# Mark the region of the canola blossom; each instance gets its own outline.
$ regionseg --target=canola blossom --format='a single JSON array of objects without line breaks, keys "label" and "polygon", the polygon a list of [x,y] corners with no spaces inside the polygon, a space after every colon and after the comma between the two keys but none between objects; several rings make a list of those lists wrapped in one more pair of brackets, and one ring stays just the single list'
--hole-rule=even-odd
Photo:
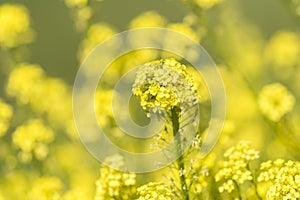
[{"label": "canola blossom", "polygon": [[29,13],[25,6],[18,4],[3,4],[1,5],[0,6],[0,22],[1,26],[0,33],[0,47],[8,48],[12,48],[16,47],[20,45],[26,44],[31,42],[33,38],[33,33],[30,26],[30,18]]},{"label": "canola blossom", "polygon": [[[244,200],[300,200],[300,106],[300,34],[298,25],[300,21],[300,0],[287,0],[280,4],[276,1],[268,1],[269,10],[256,1],[196,0],[161,1],[158,6],[156,1],[63,0],[36,2],[14,2],[6,1],[0,3],[0,194],[0,200],[22,199],[27,200]],[[104,133],[98,140],[107,140],[121,151],[111,153],[104,145],[100,153],[106,162],[99,163],[80,140],[82,135],[77,133],[72,107],[72,86],[81,65],[95,65],[95,70],[84,74],[87,81],[94,81],[91,77],[100,65],[96,62],[89,62],[89,55],[99,45],[117,34],[127,30],[131,33],[128,37],[117,40],[100,54],[95,57],[105,60],[126,47],[133,50],[109,61],[106,69],[93,90],[92,105],[83,105],[80,112],[89,107],[94,108],[95,125],[102,129]],[[149,173],[131,172],[126,164],[134,165],[139,170],[149,166],[153,160],[131,159],[126,152],[140,155],[161,153],[161,160],[174,160],[162,169]],[[215,80],[210,75],[212,67],[209,60],[213,60],[216,69],[222,79],[226,94],[226,108],[221,107],[214,95]],[[133,134],[119,124],[118,120],[124,117],[137,125],[148,128],[150,137],[140,138],[146,134],[140,130]],[[124,80],[128,85],[128,105],[114,105],[125,93],[118,91]],[[175,31],[184,38],[174,41],[172,34],[155,35],[146,28]],[[94,136],[89,125],[92,120],[82,115],[83,133]],[[202,55],[186,44],[184,37],[201,46],[208,57]],[[226,110],[226,118],[224,122],[215,118],[217,109]],[[140,44],[159,42],[159,50],[147,47],[136,49]],[[100,144],[93,137],[89,137],[88,144],[97,150]],[[215,143],[214,147],[203,157],[207,142]],[[219,127],[223,127],[216,142],[211,136]],[[160,123],[158,129],[152,130],[153,118]],[[185,57],[164,49],[174,49],[184,53]],[[135,33],[135,29],[143,29],[143,34]],[[152,162],[156,166],[162,166],[162,162]],[[260,13],[259,17],[253,14],[253,9]],[[194,66],[199,57],[199,66]]]},{"label": "canola blossom", "polygon": [[173,107],[180,106],[182,107],[183,112],[189,108],[194,106],[198,103],[195,94],[196,92],[193,87],[192,78],[186,71],[186,66],[171,58],[171,59],[160,60],[147,63],[139,67],[133,87],[133,94],[139,97],[141,101],[141,105],[145,110],[159,113],[165,110],[170,111]]},{"label": "canola blossom", "polygon": [[259,94],[258,101],[259,107],[261,111],[266,117],[275,122],[277,122],[282,119],[282,117],[292,110],[294,106],[295,102],[295,98],[294,97],[287,89],[287,88],[279,83],[272,83],[274,84],[270,84],[263,87]]}]

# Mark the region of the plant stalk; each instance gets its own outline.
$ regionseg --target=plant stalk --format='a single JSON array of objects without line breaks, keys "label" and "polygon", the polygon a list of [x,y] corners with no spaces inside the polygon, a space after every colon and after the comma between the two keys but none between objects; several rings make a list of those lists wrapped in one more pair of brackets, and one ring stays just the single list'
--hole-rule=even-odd
[{"label": "plant stalk", "polygon": [[[178,140],[175,140],[175,145],[176,149],[175,149],[177,157],[178,156],[179,156],[177,160],[178,169],[182,171],[185,171],[184,158],[182,154],[183,154],[182,143],[182,139],[180,135],[178,138]],[[175,137],[179,130],[179,118],[180,108],[178,107],[173,107],[171,111],[171,117],[173,129],[173,136]],[[182,194],[182,199],[185,200],[189,200],[189,196],[187,184],[185,174],[178,174],[180,179],[180,186]]]}]

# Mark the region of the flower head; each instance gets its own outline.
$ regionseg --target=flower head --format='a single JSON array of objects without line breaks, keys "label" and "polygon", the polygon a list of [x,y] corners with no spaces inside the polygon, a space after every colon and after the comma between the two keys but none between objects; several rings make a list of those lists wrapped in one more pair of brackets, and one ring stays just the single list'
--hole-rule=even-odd
[{"label": "flower head", "polygon": [[[128,173],[119,171],[115,169],[110,168],[106,166],[103,166],[100,170],[100,176],[98,180],[96,182],[96,187],[97,185],[95,200],[106,200],[121,199],[125,200],[127,199],[131,199],[134,193],[135,193],[136,185],[136,175],[132,173]],[[124,165],[123,157],[119,155],[112,155],[114,156],[107,157],[105,161],[105,162],[118,168]]]},{"label": "flower head", "polygon": [[287,113],[293,109],[295,102],[295,97],[282,85],[278,83],[272,83],[274,84],[270,84],[263,87],[259,94],[258,101],[259,107],[261,111],[266,117],[275,122],[277,122]]},{"label": "flower head", "polygon": [[147,111],[151,111],[160,113],[161,111],[166,110],[167,111],[176,106],[180,106],[184,110],[192,107],[197,104],[197,96],[195,95],[196,91],[194,90],[191,76],[186,72],[186,66],[171,58],[169,59],[159,60],[147,63],[139,67],[137,73],[135,82],[132,90],[134,95],[140,98],[141,106]]},{"label": "flower head", "polygon": [[103,23],[97,23],[90,25],[90,26],[87,31],[86,36],[86,37],[82,42],[80,45],[80,48],[78,53],[78,57],[81,62],[85,59],[85,58],[91,51],[94,48],[100,43],[107,39],[116,33],[116,32],[110,25]]},{"label": "flower head", "polygon": [[298,36],[298,34],[291,32],[285,31],[281,31],[274,34],[274,35],[270,40],[266,47],[265,52],[265,56],[267,61],[271,64],[277,66],[289,67],[295,65],[298,61],[300,54],[300,40]]},{"label": "flower head", "polygon": [[25,124],[18,127],[13,134],[13,142],[20,150],[21,148],[20,156],[22,157],[20,157],[22,161],[30,161],[33,153],[38,160],[43,160],[48,154],[48,148],[47,144],[48,144],[53,141],[54,137],[54,135],[51,129],[45,126],[41,120],[36,119],[30,121]]},{"label": "flower head", "polygon": [[282,159],[278,159],[274,161],[268,161],[261,164],[261,169],[262,171],[259,176],[258,179],[259,182],[264,182],[268,181],[272,183],[268,190],[266,195],[267,199],[282,199],[286,200],[291,199],[295,199],[295,200],[300,198],[300,163],[290,160],[286,162]]},{"label": "flower head", "polygon": [[230,148],[224,153],[224,157],[228,158],[228,160],[224,162],[222,167],[217,173],[215,176],[215,180],[218,182],[222,180],[223,180],[223,184],[219,187],[219,191],[221,192],[226,191],[230,193],[231,192],[235,189],[235,184],[233,183],[239,184],[243,184],[245,181],[254,179],[253,178],[252,172],[248,169],[247,165],[248,167],[249,162],[259,158],[259,152],[251,148],[250,147],[250,143],[246,141],[241,141],[240,143],[235,146]]},{"label": "flower head", "polygon": [[13,114],[13,108],[0,99],[0,137],[4,135],[8,129],[9,128],[9,124]]},{"label": "flower head", "polygon": [[171,200],[175,199],[175,195],[172,192],[164,183],[158,182],[151,182],[147,184],[139,187],[138,189],[137,187],[137,193],[138,197],[137,200],[157,199],[158,200]]},{"label": "flower head", "polygon": [[166,21],[163,17],[154,11],[147,11],[136,17],[130,22],[130,28],[135,28],[152,27],[162,27],[165,25]]},{"label": "flower head", "polygon": [[34,184],[30,192],[29,193],[28,199],[31,200],[39,199],[42,200],[59,200],[61,197],[61,192],[63,188],[63,184],[62,184],[61,180],[55,177],[42,177],[38,179],[37,179]]},{"label": "flower head", "polygon": [[33,37],[32,32],[30,28],[30,18],[28,12],[28,11],[24,6],[16,4],[4,4],[0,6],[0,22],[1,26],[0,33],[0,46],[3,46],[7,48],[12,48],[22,44],[25,44],[31,42]]}]

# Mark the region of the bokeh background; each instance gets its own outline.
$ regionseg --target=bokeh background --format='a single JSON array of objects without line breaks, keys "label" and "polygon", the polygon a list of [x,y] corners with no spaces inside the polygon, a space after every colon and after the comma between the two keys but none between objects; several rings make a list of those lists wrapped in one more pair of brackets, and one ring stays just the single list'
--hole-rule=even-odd
[{"label": "bokeh background", "polygon": [[[226,90],[227,98],[227,112],[224,127],[220,138],[212,153],[203,161],[210,173],[201,189],[203,196],[195,199],[234,199],[230,194],[219,194],[214,177],[223,159],[223,152],[241,140],[249,140],[254,148],[260,151],[260,157],[254,165],[259,169],[259,163],[268,160],[273,160],[278,158],[296,160],[300,160],[300,107],[299,102],[300,92],[300,2],[296,0],[181,0],[60,0],[44,1],[40,0],[14,1],[0,1],[0,199],[99,199],[99,170],[102,165],[89,154],[79,140],[72,117],[72,88],[78,68],[90,51],[98,44],[116,33],[133,28],[148,27],[166,27],[180,32],[200,43],[207,50],[220,70]],[[95,97],[96,111],[99,122],[117,144],[126,146],[126,141],[122,140],[122,134],[115,123],[109,106],[104,110],[96,104],[110,105],[113,86],[120,76],[133,67],[146,62],[175,55],[145,50],[131,53],[116,60],[101,81]],[[204,138],[210,114],[210,97],[202,77],[197,77],[196,83],[199,94],[199,103],[203,113],[200,131]],[[165,169],[158,172],[138,175],[136,182],[138,186],[150,181],[163,180],[162,176],[169,169]],[[148,120],[133,110],[133,114],[139,119]],[[135,151],[147,149],[151,145],[147,143]],[[262,197],[265,191],[261,189]]]}]

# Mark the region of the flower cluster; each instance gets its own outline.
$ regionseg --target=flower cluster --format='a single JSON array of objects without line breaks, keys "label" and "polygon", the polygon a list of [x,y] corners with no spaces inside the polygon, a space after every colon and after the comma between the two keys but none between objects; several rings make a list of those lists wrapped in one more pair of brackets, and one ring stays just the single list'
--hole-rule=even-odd
[{"label": "flower cluster", "polygon": [[44,71],[39,65],[31,64],[21,64],[11,71],[10,76],[9,76],[6,90],[8,95],[16,98],[17,101],[22,105],[30,105],[33,110],[34,111],[39,114],[44,114],[48,117],[49,121],[66,130],[70,135],[70,136],[75,137],[72,121],[72,103],[71,94],[68,87],[66,85],[62,80],[55,78],[51,78],[46,76]]},{"label": "flower cluster", "polygon": [[13,113],[13,108],[0,99],[0,137],[4,135],[6,135],[5,134],[9,127],[9,124],[11,120]]},{"label": "flower cluster", "polygon": [[95,110],[97,118],[99,122],[102,126],[104,126],[108,125],[112,117],[113,116],[111,107],[109,106],[112,100],[112,90],[97,90],[95,97]]},{"label": "flower cluster", "polygon": [[109,38],[117,32],[110,26],[110,25],[102,23],[98,23],[90,25],[86,33],[86,38],[81,42],[80,46],[80,50],[78,53],[78,59],[79,59],[81,63],[91,51],[94,48],[100,43]]},{"label": "flower cluster", "polygon": [[282,199],[286,200],[291,199],[295,200],[300,198],[300,163],[290,160],[286,162],[282,159],[278,159],[274,161],[268,161],[261,164],[261,169],[262,171],[258,177],[258,181],[261,182],[270,181],[271,185],[266,194],[267,199]]},{"label": "flower cluster", "polygon": [[280,121],[283,116],[293,109],[295,102],[295,98],[287,89],[287,88],[279,83],[272,83],[274,84],[270,84],[263,87],[259,94],[258,101],[259,107],[261,111],[266,117],[275,122],[276,122]]},{"label": "flower cluster", "polygon": [[80,188],[74,188],[71,190],[65,193],[63,197],[63,200],[89,200],[89,198],[87,196],[86,192],[79,187]]},{"label": "flower cluster", "polygon": [[38,199],[43,200],[57,200],[61,199],[61,192],[63,188],[63,184],[62,184],[61,180],[56,177],[42,177],[38,179],[34,182],[34,183],[31,190],[28,195],[28,200],[34,200]]},{"label": "flower cluster", "polygon": [[28,11],[24,6],[16,4],[4,4],[0,6],[0,22],[1,26],[0,33],[0,47],[11,48],[16,47],[16,46],[28,43],[32,41],[33,35],[30,26],[30,18],[28,12]]},{"label": "flower cluster", "polygon": [[280,169],[284,164],[285,161],[282,159],[277,159],[274,161],[269,160],[260,164],[260,169],[261,171],[257,179],[259,183],[260,182],[274,180]]},{"label": "flower cluster", "polygon": [[194,40],[198,42],[200,41],[199,34],[198,34],[188,25],[184,23],[174,23],[172,24],[168,24],[167,27],[168,28],[175,31],[179,32]]},{"label": "flower cluster", "polygon": [[13,142],[17,147],[21,149],[20,155],[20,159],[25,162],[30,160],[32,159],[32,155],[33,153],[36,158],[36,159],[41,160],[45,159],[48,154],[49,150],[47,144],[48,144],[53,141],[54,137],[54,135],[51,129],[45,126],[41,120],[37,119],[29,121],[27,123],[18,127],[17,128],[13,134]]},{"label": "flower cluster", "polygon": [[163,27],[166,23],[166,19],[157,13],[153,11],[147,11],[136,17],[131,21],[129,27],[132,28],[136,28],[153,27]]},{"label": "flower cluster", "polygon": [[76,29],[81,32],[85,30],[88,24],[88,20],[92,17],[92,10],[88,5],[88,0],[64,0],[65,4],[70,10],[71,17],[73,18],[75,25]]},{"label": "flower cluster", "polygon": [[298,59],[300,55],[300,39],[298,35],[298,34],[291,32],[285,31],[281,31],[276,33],[275,33],[270,40],[267,45],[264,52],[266,59],[266,61],[271,62],[269,63],[276,66],[280,66],[287,67],[294,66],[298,61]]},{"label": "flower cluster", "polygon": [[242,184],[246,181],[249,180],[253,180],[253,175],[249,168],[249,162],[259,158],[259,152],[255,150],[250,148],[250,143],[246,141],[241,141],[240,143],[233,147],[229,149],[224,153],[224,157],[228,158],[228,160],[223,163],[223,167],[216,173],[215,178],[216,182],[223,180],[223,184],[219,187],[219,191],[221,192],[225,191],[232,192],[235,188],[235,184]]},{"label": "flower cluster", "polygon": [[134,95],[140,98],[141,106],[147,111],[157,112],[159,113],[164,110],[168,110],[167,111],[176,106],[180,106],[183,111],[197,104],[197,99],[196,92],[193,87],[192,79],[189,75],[186,70],[186,66],[171,58],[172,59],[159,60],[144,64],[145,65],[140,66],[137,72],[135,82],[132,90]]},{"label": "flower cluster", "polygon": [[[125,200],[127,199],[131,199],[135,193],[136,187],[136,175],[132,173],[128,173],[119,171],[105,166],[103,166],[100,170],[100,176],[98,180],[96,182],[97,189],[96,190],[96,195],[95,200],[108,200],[121,199]],[[116,168],[118,168],[124,165],[123,158],[122,156],[118,155],[115,155],[108,157],[105,162],[108,163]]]},{"label": "flower cluster", "polygon": [[143,185],[138,188],[137,189],[137,193],[138,197],[137,200],[155,200],[153,199],[162,200],[172,200],[176,199],[176,196],[172,192],[164,183],[158,182],[150,182],[149,184]]}]

